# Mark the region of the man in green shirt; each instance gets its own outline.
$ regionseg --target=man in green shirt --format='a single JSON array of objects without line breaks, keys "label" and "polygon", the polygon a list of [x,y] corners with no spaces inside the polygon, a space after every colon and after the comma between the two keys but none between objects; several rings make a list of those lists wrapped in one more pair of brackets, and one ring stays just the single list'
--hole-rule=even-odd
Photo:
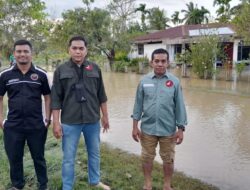
[{"label": "man in green shirt", "polygon": [[[177,77],[166,71],[169,64],[169,55],[167,51],[163,49],[157,49],[152,53],[151,60],[151,65],[154,71],[143,77],[138,86],[135,101],[132,119],[133,117],[133,128],[132,135],[134,140],[138,142],[140,140],[142,148],[142,165],[144,176],[144,190],[152,190],[152,185],[151,176],[153,165],[153,161],[155,157],[157,144],[159,143],[160,149],[160,155],[163,161],[164,183],[163,190],[171,190],[171,179],[174,168],[174,164],[175,144],[181,144],[183,139],[183,132],[187,123],[186,111],[183,99],[180,83]],[[138,128],[138,123],[141,119],[141,129]]]},{"label": "man in green shirt", "polygon": [[94,63],[86,60],[87,50],[87,43],[84,37],[80,36],[75,36],[70,39],[69,43],[69,47],[70,60],[59,66],[54,73],[54,76],[52,90],[52,103],[53,125],[53,131],[56,138],[62,138],[63,161],[62,168],[62,174],[63,190],[72,190],[73,188],[75,175],[74,174],[75,158],[80,136],[83,134],[88,154],[88,179],[90,185],[106,190],[110,190],[110,187],[100,182],[100,112],[102,112],[102,118],[101,118],[103,130],[104,133],[109,129],[109,125],[107,107],[107,97],[105,91],[100,68]]}]

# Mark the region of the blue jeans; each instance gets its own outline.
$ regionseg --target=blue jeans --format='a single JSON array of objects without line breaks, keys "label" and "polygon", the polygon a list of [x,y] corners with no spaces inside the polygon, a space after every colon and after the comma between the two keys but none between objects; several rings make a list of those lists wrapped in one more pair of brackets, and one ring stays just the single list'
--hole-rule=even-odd
[{"label": "blue jeans", "polygon": [[95,185],[99,183],[100,179],[100,124],[98,121],[97,123],[83,124],[72,125],[62,124],[63,137],[62,138],[63,163],[62,164],[62,174],[63,190],[73,190],[74,181],[75,175],[74,177],[74,172],[75,158],[80,137],[82,132],[84,137],[88,155],[88,181],[90,185]]}]

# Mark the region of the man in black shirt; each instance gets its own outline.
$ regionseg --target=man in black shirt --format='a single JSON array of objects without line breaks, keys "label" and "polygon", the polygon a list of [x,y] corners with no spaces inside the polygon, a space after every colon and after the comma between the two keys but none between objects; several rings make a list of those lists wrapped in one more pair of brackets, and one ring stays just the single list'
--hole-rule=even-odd
[{"label": "man in black shirt", "polygon": [[[0,74],[0,128],[4,129],[4,143],[10,166],[10,174],[11,182],[13,187],[10,189],[22,189],[25,184],[23,172],[23,162],[24,148],[26,141],[33,160],[39,186],[39,190],[46,190],[48,180],[47,175],[46,162],[44,156],[44,150],[47,134],[47,128],[50,123],[50,114],[51,116],[50,107],[50,89],[46,72],[32,64],[32,46],[30,42],[26,40],[17,40],[14,45],[14,55],[16,60],[16,64],[4,70]],[[3,97],[7,91],[8,99],[8,112],[7,119],[3,122]],[[42,107],[42,95],[44,96],[45,104],[45,119],[43,118]]]}]

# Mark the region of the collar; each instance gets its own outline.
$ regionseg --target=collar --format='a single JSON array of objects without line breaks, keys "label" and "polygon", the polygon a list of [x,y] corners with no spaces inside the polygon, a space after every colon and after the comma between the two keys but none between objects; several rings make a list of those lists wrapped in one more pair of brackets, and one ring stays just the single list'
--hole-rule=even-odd
[{"label": "collar", "polygon": [[[29,70],[28,69],[28,73],[29,71],[36,72],[36,70],[32,62],[31,65],[31,66]],[[17,63],[16,63],[13,68],[13,70],[17,71],[17,70],[21,71],[20,70],[17,65]]]},{"label": "collar", "polygon": [[[71,58],[70,57],[69,62],[70,67],[75,67],[76,65],[77,64],[73,62]],[[90,65],[89,64],[89,62],[85,59],[83,63],[81,64],[84,66]]]},{"label": "collar", "polygon": [[[149,74],[152,79],[154,78],[158,78],[157,77],[154,72],[152,72]],[[167,77],[165,78],[169,78],[168,73],[166,70],[165,74],[164,74],[159,78]]]}]

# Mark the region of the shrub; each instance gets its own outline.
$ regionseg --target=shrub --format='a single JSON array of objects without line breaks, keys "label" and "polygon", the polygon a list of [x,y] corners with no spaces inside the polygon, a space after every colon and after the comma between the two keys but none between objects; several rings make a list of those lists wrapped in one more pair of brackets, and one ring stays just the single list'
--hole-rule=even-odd
[{"label": "shrub", "polygon": [[191,46],[191,52],[190,59],[193,67],[193,71],[200,77],[198,78],[211,78],[213,73],[213,70],[215,59],[220,54],[219,41],[219,37],[215,35],[205,35],[200,38],[193,44]]}]

